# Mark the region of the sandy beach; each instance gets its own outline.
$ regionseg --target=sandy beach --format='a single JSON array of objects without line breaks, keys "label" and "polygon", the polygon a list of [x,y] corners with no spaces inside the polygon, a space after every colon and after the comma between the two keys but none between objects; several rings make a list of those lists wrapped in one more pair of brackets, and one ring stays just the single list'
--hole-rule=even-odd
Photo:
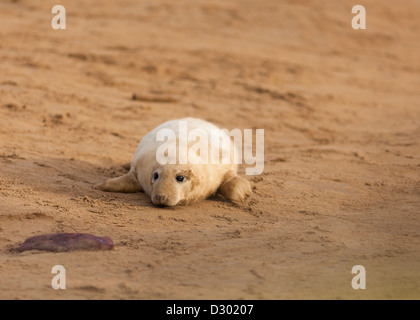
[{"label": "sandy beach", "polygon": [[[53,1],[0,1],[0,299],[420,299],[420,4],[417,0],[389,1],[263,0],[196,1],[190,0],[60,1],[66,9],[67,30],[54,30],[51,26]],[[146,133],[165,121],[185,117],[198,117],[228,129],[265,129],[264,174],[246,177],[243,165],[239,173],[251,182],[254,194],[242,205],[231,204],[219,196],[191,205],[163,208],[154,206],[146,193],[106,193],[93,188],[95,184],[127,172],[121,165],[130,162],[139,141]],[[116,246],[110,251],[56,253],[33,251],[18,253],[14,249],[30,236],[62,232],[91,234],[110,237]],[[358,3],[367,7],[367,30],[353,30],[351,8]],[[55,264],[66,267],[67,290],[53,290],[51,269]],[[366,267],[366,290],[354,290],[351,285],[354,265]]]}]

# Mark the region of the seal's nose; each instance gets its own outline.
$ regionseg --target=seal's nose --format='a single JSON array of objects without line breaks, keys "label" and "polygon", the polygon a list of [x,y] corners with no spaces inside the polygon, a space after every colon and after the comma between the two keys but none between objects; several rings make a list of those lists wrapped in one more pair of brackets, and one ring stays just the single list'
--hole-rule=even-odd
[{"label": "seal's nose", "polygon": [[155,203],[162,203],[166,200],[166,196],[157,194],[157,195],[154,196]]}]

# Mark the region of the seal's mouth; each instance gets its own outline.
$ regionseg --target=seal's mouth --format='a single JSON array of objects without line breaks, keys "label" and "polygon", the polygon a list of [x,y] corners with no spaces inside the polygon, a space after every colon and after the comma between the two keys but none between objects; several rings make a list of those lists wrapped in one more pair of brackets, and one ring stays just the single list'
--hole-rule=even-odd
[{"label": "seal's mouth", "polygon": [[155,195],[152,197],[152,201],[154,205],[162,207],[168,207],[175,206],[179,203],[178,199],[175,199],[169,198],[163,195]]}]

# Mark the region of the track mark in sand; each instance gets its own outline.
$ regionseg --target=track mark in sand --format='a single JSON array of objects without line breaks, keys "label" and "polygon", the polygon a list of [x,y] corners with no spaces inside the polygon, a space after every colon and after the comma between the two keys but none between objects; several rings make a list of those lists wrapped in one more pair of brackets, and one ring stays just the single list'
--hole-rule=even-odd
[{"label": "track mark in sand", "polygon": [[155,249],[168,254],[176,256],[179,256],[187,254],[189,248],[188,247],[186,243],[174,239],[169,238],[162,240],[158,240],[153,243],[150,243],[149,246]]},{"label": "track mark in sand", "polygon": [[57,176],[62,177],[75,182],[82,182],[91,185],[92,185],[95,184],[90,181],[85,180],[81,179],[74,175],[62,173]]},{"label": "track mark in sand", "polygon": [[113,57],[104,55],[87,54],[81,53],[70,53],[69,52],[68,57],[73,59],[85,62],[97,62],[102,63],[108,65],[116,65],[117,63],[115,59]]},{"label": "track mark in sand", "polygon": [[105,293],[106,290],[102,288],[97,287],[93,285],[83,285],[85,286],[80,286],[75,288],[76,290],[80,290],[92,293]]},{"label": "track mark in sand", "polygon": [[18,86],[18,84],[14,81],[12,81],[8,80],[10,81],[5,81],[0,84],[0,85],[9,86]]},{"label": "track mark in sand", "polygon": [[281,93],[277,91],[259,86],[252,85],[244,83],[239,83],[244,89],[253,92],[263,95],[267,95],[275,100],[282,100],[295,106],[304,108],[310,111],[313,111],[313,108],[307,105],[307,99],[298,93],[291,92]]},{"label": "track mark in sand", "polygon": [[88,60],[88,56],[84,54],[80,53],[70,53],[69,52],[68,57],[79,60],[83,61],[87,61]]},{"label": "track mark in sand", "polygon": [[255,183],[258,183],[262,181],[264,181],[264,177],[258,176],[255,177],[251,180]]},{"label": "track mark in sand", "polygon": [[264,277],[259,274],[256,270],[252,269],[251,268],[250,273],[256,277],[257,278],[261,280],[264,280]]},{"label": "track mark in sand", "polygon": [[131,248],[135,249],[139,249],[140,245],[140,244],[144,243],[145,240],[142,238],[139,238],[135,239],[130,239],[121,241],[116,245],[118,246],[122,246]]},{"label": "track mark in sand", "polygon": [[276,164],[276,163],[287,162],[287,160],[286,159],[281,157],[277,157],[277,158],[267,160],[266,162],[265,160],[265,163]]},{"label": "track mark in sand", "polygon": [[319,128],[315,129],[315,128],[308,129],[285,123],[283,123],[284,126],[288,128],[301,133],[305,135],[306,137],[315,142],[322,145],[326,145],[331,143],[334,142],[335,138],[335,132],[328,129],[323,128]]},{"label": "track mark in sand", "polygon": [[184,223],[188,222],[184,219],[180,218],[169,217],[168,220],[171,220],[177,222]]},{"label": "track mark in sand", "polygon": [[114,46],[110,46],[106,47],[106,49],[116,51],[121,51],[123,52],[132,51],[139,50],[135,48],[131,48],[123,45],[116,45]]},{"label": "track mark in sand", "polygon": [[69,113],[65,113],[67,114],[59,114],[49,115],[46,117],[44,117],[42,121],[45,127],[54,127],[56,126],[65,124],[67,120],[71,118],[71,114]]},{"label": "track mark in sand", "polygon": [[125,294],[133,295],[137,295],[139,291],[137,290],[132,289],[131,287],[124,283],[120,283],[118,286],[121,291]]},{"label": "track mark in sand", "polygon": [[302,210],[300,211],[299,212],[299,213],[304,214],[306,216],[317,216],[321,215],[317,212],[313,211]]},{"label": "track mark in sand", "polygon": [[73,200],[80,204],[82,204],[86,206],[93,207],[97,207],[100,205],[100,201],[96,199],[94,199],[88,196],[81,196],[83,197],[75,198],[71,198],[71,200]]},{"label": "track mark in sand", "polygon": [[227,232],[223,234],[228,238],[226,239],[241,238],[242,238],[241,231],[238,229],[232,232]]},{"label": "track mark in sand", "polygon": [[104,86],[111,86],[115,85],[115,82],[114,77],[107,73],[102,71],[96,70],[91,70],[86,72],[86,76],[90,77],[96,80],[101,82]]},{"label": "track mark in sand", "polygon": [[16,112],[26,110],[26,105],[20,105],[13,103],[7,103],[2,105],[2,108],[7,110],[10,111]]},{"label": "track mark in sand", "polygon": [[30,213],[15,215],[10,214],[6,215],[0,215],[0,221],[4,222],[11,221],[15,221],[34,220],[54,220],[54,218],[48,215],[41,212],[33,212],[35,213]]},{"label": "track mark in sand", "polygon": [[155,95],[146,95],[134,93],[132,96],[132,100],[137,101],[147,102],[164,103],[174,103],[179,101],[181,96],[177,95],[167,95],[163,94]]},{"label": "track mark in sand", "polygon": [[[94,199],[86,195],[76,198],[70,198],[74,201],[80,205],[90,208],[97,208],[101,214],[103,209],[123,209],[134,210],[139,211],[143,209],[143,207],[130,204],[131,203],[123,202],[114,201],[117,199],[107,195],[106,198]],[[98,213],[97,210],[93,212]]]},{"label": "track mark in sand", "polygon": [[[221,215],[209,215],[212,217],[218,220],[222,220],[222,221],[224,220],[229,222],[230,224],[233,220],[233,219],[228,217],[224,215],[223,216]],[[237,221],[236,218],[235,221]]]},{"label": "track mark in sand", "polygon": [[329,230],[320,228],[318,225],[317,225],[313,227],[313,229],[319,232],[327,233],[331,232]]},{"label": "track mark in sand", "polygon": [[13,152],[14,153],[4,153],[0,154],[0,159],[6,162],[6,163],[10,163],[14,162],[11,160],[25,160],[25,158],[20,156],[17,154]]},{"label": "track mark in sand", "polygon": [[48,168],[52,168],[52,167],[46,164],[44,164],[36,161],[33,163],[41,167]]}]

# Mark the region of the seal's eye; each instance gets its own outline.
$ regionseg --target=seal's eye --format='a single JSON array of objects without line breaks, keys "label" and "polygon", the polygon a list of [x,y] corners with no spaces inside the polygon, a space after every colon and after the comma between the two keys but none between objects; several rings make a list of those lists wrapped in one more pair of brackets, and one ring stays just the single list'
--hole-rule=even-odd
[{"label": "seal's eye", "polygon": [[159,175],[156,171],[153,176],[153,180],[156,181],[159,177]]},{"label": "seal's eye", "polygon": [[184,176],[178,175],[177,177],[176,175],[176,180],[179,182],[184,182],[185,179]]}]

